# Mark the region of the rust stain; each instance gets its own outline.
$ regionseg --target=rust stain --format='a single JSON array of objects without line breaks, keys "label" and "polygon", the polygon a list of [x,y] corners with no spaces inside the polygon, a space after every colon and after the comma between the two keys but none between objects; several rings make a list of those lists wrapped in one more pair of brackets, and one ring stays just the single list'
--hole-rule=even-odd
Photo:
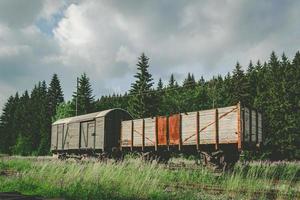
[{"label": "rust stain", "polygon": [[180,141],[180,114],[176,114],[178,115],[173,115],[169,117],[169,144],[172,145],[178,145]]},{"label": "rust stain", "polygon": [[158,145],[167,145],[167,117],[161,116],[163,117],[158,117],[157,125],[158,131]]}]

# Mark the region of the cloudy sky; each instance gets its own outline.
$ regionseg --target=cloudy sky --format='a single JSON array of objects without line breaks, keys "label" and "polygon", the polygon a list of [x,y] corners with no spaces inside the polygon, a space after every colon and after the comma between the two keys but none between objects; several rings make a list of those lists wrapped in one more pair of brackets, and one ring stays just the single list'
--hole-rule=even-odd
[{"label": "cloudy sky", "polygon": [[76,77],[85,71],[91,79],[96,97],[105,94],[126,91],[129,87],[136,69],[137,58],[143,51],[150,58],[151,72],[156,80],[161,76],[166,82],[170,74],[174,73],[177,80],[181,81],[188,72],[193,72],[198,79],[201,75],[207,78],[219,74],[224,74],[231,71],[237,61],[246,66],[250,59],[265,61],[273,50],[280,54],[284,52],[291,58],[300,48],[300,1],[266,1],[255,1],[229,0],[225,1],[179,0],[118,0],[72,0],[68,1],[58,0],[0,0],[0,107],[2,107],[9,95],[32,88],[34,84],[40,80],[45,80],[49,82],[53,73],[57,73],[61,80],[66,99],[69,99],[76,86]]}]

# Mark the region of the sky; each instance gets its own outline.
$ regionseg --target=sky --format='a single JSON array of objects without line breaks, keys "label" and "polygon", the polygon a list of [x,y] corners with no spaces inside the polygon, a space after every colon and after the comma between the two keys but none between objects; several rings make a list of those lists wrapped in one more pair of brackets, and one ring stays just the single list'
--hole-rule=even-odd
[{"label": "sky", "polygon": [[197,79],[202,75],[207,79],[219,74],[223,75],[232,70],[238,60],[245,70],[250,60],[256,60],[267,61],[271,52],[275,51],[279,56],[284,52],[291,60],[300,47],[300,1],[260,0],[169,0],[118,0],[28,0],[24,1],[14,0],[0,0],[0,109],[10,96],[17,92],[22,93],[28,88],[29,92],[37,82],[44,80],[49,83],[53,74],[58,73],[66,100],[69,100],[76,86],[76,77],[85,72],[90,77],[95,97],[115,93],[122,93],[128,90],[136,72],[137,59],[143,51],[150,59],[150,71],[156,82],[161,77],[166,84],[172,72],[179,83],[185,78],[188,72],[193,73]]}]

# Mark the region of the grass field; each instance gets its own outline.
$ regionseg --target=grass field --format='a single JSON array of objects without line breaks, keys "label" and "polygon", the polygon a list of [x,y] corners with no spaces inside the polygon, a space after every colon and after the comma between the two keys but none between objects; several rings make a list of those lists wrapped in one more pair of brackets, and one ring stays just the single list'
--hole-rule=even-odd
[{"label": "grass field", "polygon": [[72,160],[62,161],[47,157],[38,158],[36,157],[2,157],[0,163],[0,192],[16,191],[26,194],[37,195],[47,197],[62,197],[68,199],[296,199],[300,198],[300,162],[253,162],[245,164],[240,163],[236,165],[232,172],[222,173],[215,173],[201,166],[194,165],[192,161],[180,159],[173,159],[172,163],[185,163],[185,168],[171,168],[165,165],[157,164],[155,162],[147,163],[138,158],[128,158],[119,164],[112,161],[102,162],[97,162],[93,160],[78,161]]}]

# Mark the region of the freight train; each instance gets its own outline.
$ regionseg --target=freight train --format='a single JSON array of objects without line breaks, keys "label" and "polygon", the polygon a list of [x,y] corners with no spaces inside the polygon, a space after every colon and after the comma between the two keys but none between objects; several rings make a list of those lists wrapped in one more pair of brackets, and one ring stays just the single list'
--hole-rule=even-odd
[{"label": "freight train", "polygon": [[244,150],[254,150],[261,145],[263,141],[262,120],[262,114],[256,110],[245,107],[239,103],[232,106],[199,111],[175,114],[168,116],[159,116],[140,119],[135,119],[125,110],[117,108],[58,120],[52,124],[51,143],[51,149],[52,153],[60,157],[64,157],[72,155],[80,156],[87,155],[101,157],[103,156],[122,155],[127,152],[138,152],[142,154],[167,161],[171,153],[181,153],[189,155],[198,155],[203,159],[205,163],[213,163],[223,167],[229,163],[235,163],[239,158],[240,152]]}]

